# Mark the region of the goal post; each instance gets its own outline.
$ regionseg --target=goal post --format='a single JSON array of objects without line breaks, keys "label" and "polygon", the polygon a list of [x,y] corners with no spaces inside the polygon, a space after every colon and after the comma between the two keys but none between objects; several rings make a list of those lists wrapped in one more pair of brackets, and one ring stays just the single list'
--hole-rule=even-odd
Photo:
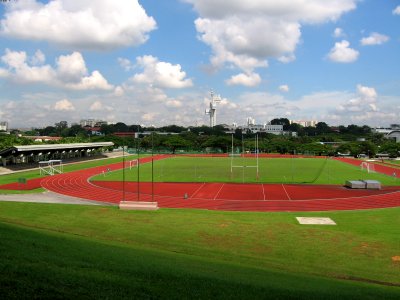
[{"label": "goal post", "polygon": [[375,165],[372,163],[366,162],[362,162],[360,165],[361,172],[362,171],[367,171],[367,173],[375,173]]},{"label": "goal post", "polygon": [[[234,148],[233,135],[232,133],[231,152],[229,155],[231,159],[230,160],[230,165],[231,177],[233,176],[233,172],[234,168],[242,168],[243,178],[243,182],[244,180],[244,169],[247,168],[255,168],[256,170],[256,178],[258,181],[259,177],[259,158],[258,135],[255,136],[255,142],[254,153],[256,161],[256,163],[254,164],[247,164],[244,160],[246,157],[244,148],[243,135],[242,138],[242,153],[234,153]],[[241,162],[240,164],[236,164],[235,158],[241,158]]]},{"label": "goal post", "polygon": [[129,170],[132,170],[132,168],[136,168],[138,166],[139,162],[139,160],[137,159],[132,159],[134,160],[130,160],[129,163]]},{"label": "goal post", "polygon": [[40,175],[53,175],[57,173],[59,174],[63,173],[63,165],[62,160],[51,160],[47,161],[39,161],[39,169]]}]

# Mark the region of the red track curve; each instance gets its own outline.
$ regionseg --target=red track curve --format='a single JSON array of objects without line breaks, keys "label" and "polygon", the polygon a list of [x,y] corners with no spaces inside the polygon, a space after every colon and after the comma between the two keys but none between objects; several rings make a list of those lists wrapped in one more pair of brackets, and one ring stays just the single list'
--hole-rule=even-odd
[{"label": "red track curve", "polygon": [[[159,207],[176,208],[191,208],[221,210],[250,211],[315,211],[348,210],[383,208],[400,206],[400,187],[385,188],[379,191],[369,191],[349,190],[339,186],[270,185],[264,184],[186,183],[154,183],[153,188],[154,194],[151,193],[152,189],[151,183],[140,183],[139,189],[140,193],[136,191],[137,183],[126,183],[124,196],[121,182],[89,182],[89,178],[104,171],[106,167],[102,166],[79,171],[50,176],[41,180],[41,185],[46,189],[58,193],[79,198],[117,204],[123,199],[133,201],[157,201]],[[122,162],[106,166],[112,170],[122,169]],[[154,156],[155,160],[170,157],[165,155]],[[141,163],[149,162],[151,157],[141,158]],[[352,161],[344,161],[351,163],[356,163]],[[188,194],[185,200],[184,194]]]}]

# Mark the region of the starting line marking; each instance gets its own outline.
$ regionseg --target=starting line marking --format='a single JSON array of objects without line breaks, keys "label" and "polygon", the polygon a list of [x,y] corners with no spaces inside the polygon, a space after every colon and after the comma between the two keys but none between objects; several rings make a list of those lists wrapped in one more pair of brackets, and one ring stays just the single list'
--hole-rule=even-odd
[{"label": "starting line marking", "polygon": [[297,221],[298,219],[299,224],[306,225],[336,225],[336,224],[331,218],[321,217],[296,217]]}]

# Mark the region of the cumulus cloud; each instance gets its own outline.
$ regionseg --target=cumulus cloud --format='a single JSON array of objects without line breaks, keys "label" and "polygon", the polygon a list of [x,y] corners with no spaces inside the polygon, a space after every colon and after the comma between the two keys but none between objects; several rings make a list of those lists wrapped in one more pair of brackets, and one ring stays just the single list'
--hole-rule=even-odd
[{"label": "cumulus cloud", "polygon": [[5,53],[0,60],[8,67],[7,72],[2,72],[4,77],[8,78],[19,84],[30,83],[39,83],[71,89],[78,90],[91,90],[96,89],[105,90],[109,90],[113,88],[102,75],[99,71],[95,70],[89,75],[85,62],[82,56],[79,52],[74,52],[69,55],[62,55],[57,58],[55,64],[55,68],[45,63],[45,55],[39,50],[30,58],[25,51],[13,51],[6,48]]},{"label": "cumulus cloud", "polygon": [[134,66],[130,60],[125,58],[118,58],[118,62],[121,67],[126,71],[129,71],[133,69],[134,67]]},{"label": "cumulus cloud", "polygon": [[1,22],[0,32],[8,36],[21,39],[44,41],[72,49],[89,49],[106,50],[129,46],[136,46],[144,43],[148,38],[148,33],[156,28],[156,23],[153,18],[148,16],[137,0],[125,1],[91,0],[80,1],[68,0],[52,0],[45,4],[34,0],[20,0],[8,3],[6,12]]},{"label": "cumulus cloud", "polygon": [[285,55],[282,56],[277,58],[278,60],[279,61],[286,64],[287,63],[289,63],[295,60],[296,58],[296,57],[292,52],[291,54]]},{"label": "cumulus cloud", "polygon": [[333,48],[329,51],[328,58],[332,61],[342,63],[350,63],[355,61],[358,59],[359,53],[357,50],[350,48],[350,43],[345,40],[340,41],[342,42],[337,42]]},{"label": "cumulus cloud", "polygon": [[241,73],[233,76],[228,80],[225,82],[229,85],[241,85],[249,87],[253,87],[258,85],[261,81],[261,77],[256,73],[244,74],[246,73]]},{"label": "cumulus cloud", "polygon": [[54,110],[59,111],[74,111],[75,109],[74,105],[67,99],[62,99],[64,100],[57,101],[54,106]]},{"label": "cumulus cloud", "polygon": [[279,88],[280,91],[283,92],[289,92],[289,86],[287,85],[280,85]]},{"label": "cumulus cloud", "polygon": [[173,99],[166,101],[166,106],[171,107],[176,107],[174,108],[182,107],[182,105],[183,105],[181,101]]},{"label": "cumulus cloud", "polygon": [[96,101],[92,103],[89,108],[89,111],[95,112],[96,111],[112,111],[114,110],[111,106],[105,105],[100,101]]},{"label": "cumulus cloud", "polygon": [[267,59],[276,58],[286,63],[295,59],[294,53],[300,41],[302,24],[312,24],[336,20],[343,14],[355,8],[357,0],[320,1],[316,0],[305,1],[301,0],[282,1],[268,0],[250,0],[246,1],[234,0],[230,1],[220,0],[185,0],[193,5],[199,16],[195,23],[196,29],[199,34],[199,39],[211,47],[213,54],[210,60],[213,67],[221,67],[227,64],[238,68],[249,74],[256,68],[268,66]]},{"label": "cumulus cloud", "polygon": [[335,28],[333,35],[336,38],[340,38],[345,36],[344,32],[342,28]]},{"label": "cumulus cloud", "polygon": [[170,63],[166,62],[159,61],[158,58],[154,57],[150,55],[146,55],[136,58],[137,66],[143,69],[143,72],[135,74],[132,78],[133,82],[138,83],[143,83],[152,85],[163,88],[184,88],[189,87],[193,85],[192,80],[186,78],[186,72],[182,71],[179,64],[174,65]]},{"label": "cumulus cloud", "polygon": [[380,45],[388,41],[389,41],[389,37],[385,35],[374,32],[369,36],[364,38],[363,37],[360,41],[362,46],[371,45]]},{"label": "cumulus cloud", "polygon": [[393,10],[393,14],[396,15],[400,15],[400,5],[398,6]]},{"label": "cumulus cloud", "polygon": [[357,85],[357,92],[354,96],[338,106],[335,111],[343,115],[352,115],[352,117],[357,117],[357,115],[361,115],[370,112],[375,112],[379,110],[377,104],[378,94],[374,88],[360,85]]}]

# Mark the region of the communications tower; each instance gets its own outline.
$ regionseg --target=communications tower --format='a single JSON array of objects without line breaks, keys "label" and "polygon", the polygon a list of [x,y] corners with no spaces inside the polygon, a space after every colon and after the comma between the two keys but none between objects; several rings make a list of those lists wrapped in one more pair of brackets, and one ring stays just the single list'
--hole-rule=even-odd
[{"label": "communications tower", "polygon": [[215,92],[211,91],[211,98],[209,106],[209,107],[210,108],[205,110],[205,114],[208,114],[210,117],[210,127],[214,127],[216,124],[216,105],[221,102],[221,98],[220,95],[214,95],[214,93]]}]

